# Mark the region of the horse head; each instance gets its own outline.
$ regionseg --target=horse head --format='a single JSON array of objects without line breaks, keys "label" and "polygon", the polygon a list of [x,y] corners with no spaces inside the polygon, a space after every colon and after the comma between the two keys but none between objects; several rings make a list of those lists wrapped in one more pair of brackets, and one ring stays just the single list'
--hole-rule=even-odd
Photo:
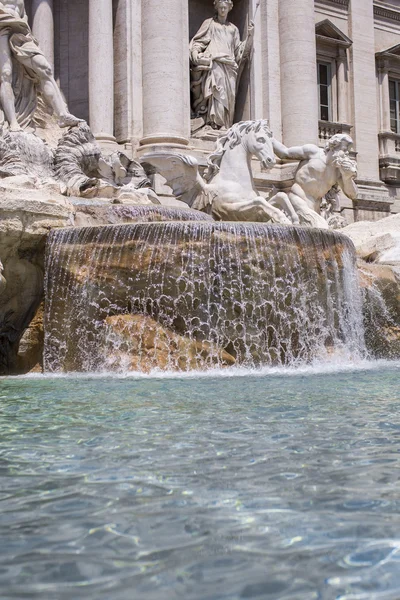
[{"label": "horse head", "polygon": [[223,158],[226,152],[240,145],[244,148],[249,155],[255,155],[262,163],[265,168],[270,169],[276,164],[276,160],[273,145],[273,136],[266,120],[258,120],[254,121],[245,121],[234,124],[218,141],[215,151],[211,155],[208,160],[207,169],[204,174],[204,178],[208,182],[218,173]]},{"label": "horse head", "polygon": [[260,161],[265,169],[271,169],[276,163],[273,145],[273,136],[266,120],[260,120],[256,121],[250,121],[248,127],[245,128],[242,140],[242,144],[246,145],[248,153],[257,157]]}]

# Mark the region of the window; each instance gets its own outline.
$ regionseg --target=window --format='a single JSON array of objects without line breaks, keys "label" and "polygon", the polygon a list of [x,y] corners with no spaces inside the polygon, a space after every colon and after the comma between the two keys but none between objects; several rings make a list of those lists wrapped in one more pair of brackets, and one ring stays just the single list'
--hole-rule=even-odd
[{"label": "window", "polygon": [[390,111],[390,120],[391,130],[395,133],[400,133],[400,108],[399,81],[389,80]]},{"label": "window", "polygon": [[319,110],[319,119],[322,121],[332,121],[332,68],[330,63],[320,62],[317,63],[318,75]]}]

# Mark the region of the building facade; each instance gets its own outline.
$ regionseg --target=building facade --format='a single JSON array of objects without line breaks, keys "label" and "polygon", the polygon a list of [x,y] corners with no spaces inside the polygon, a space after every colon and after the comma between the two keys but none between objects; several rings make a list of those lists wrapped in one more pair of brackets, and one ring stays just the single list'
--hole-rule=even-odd
[{"label": "building facade", "polygon": [[[400,211],[400,0],[262,0],[257,10],[258,0],[235,0],[230,20],[238,26],[243,38],[251,20],[255,21],[254,50],[243,74],[237,96],[235,120],[267,118],[275,137],[289,146],[307,143],[324,144],[334,133],[348,133],[352,136],[358,163],[359,197],[353,202],[341,195],[340,208],[347,221],[381,218]],[[203,160],[215,142],[212,135],[194,135],[191,118],[189,60],[189,41],[204,20],[213,14],[213,0],[25,0],[26,7],[34,33],[54,67],[55,74],[72,112],[88,121],[99,142],[105,146],[121,145],[139,156],[155,146],[193,153]],[[269,172],[263,172],[259,165],[255,165],[257,184],[266,194],[273,188],[284,189],[289,186],[295,165],[288,163],[279,165]]]}]

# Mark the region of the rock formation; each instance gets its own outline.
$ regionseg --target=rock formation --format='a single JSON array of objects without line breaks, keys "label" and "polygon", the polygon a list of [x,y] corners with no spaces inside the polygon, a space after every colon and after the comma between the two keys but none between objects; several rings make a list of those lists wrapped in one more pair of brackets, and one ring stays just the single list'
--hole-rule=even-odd
[{"label": "rock formation", "polygon": [[380,358],[400,359],[400,215],[394,215],[376,222],[357,222],[343,229],[342,232],[349,236],[354,242],[359,260],[360,281],[364,292],[364,316],[367,346],[373,357]]}]

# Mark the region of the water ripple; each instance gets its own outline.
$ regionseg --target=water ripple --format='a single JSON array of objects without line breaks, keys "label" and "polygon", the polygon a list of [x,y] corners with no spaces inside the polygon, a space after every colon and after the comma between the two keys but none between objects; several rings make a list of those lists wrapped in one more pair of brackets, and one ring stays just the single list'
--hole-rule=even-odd
[{"label": "water ripple", "polygon": [[1,600],[21,599],[38,600],[130,600],[133,596],[145,600],[238,600],[249,598],[267,600],[400,599],[400,507],[398,474],[400,465],[400,392],[397,367],[380,364],[380,368],[337,373],[254,375],[250,377],[166,378],[12,378],[0,381],[0,580]]}]

